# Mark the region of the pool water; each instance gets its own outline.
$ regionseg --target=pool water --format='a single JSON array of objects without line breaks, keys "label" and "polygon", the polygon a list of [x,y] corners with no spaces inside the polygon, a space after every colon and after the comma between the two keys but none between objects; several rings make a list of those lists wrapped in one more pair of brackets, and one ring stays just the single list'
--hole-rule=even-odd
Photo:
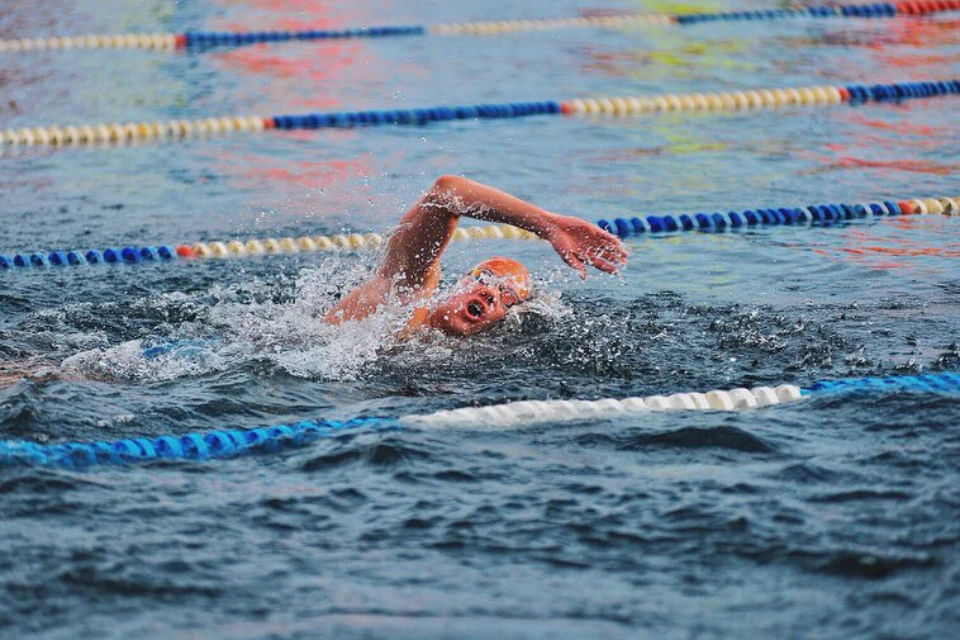
[{"label": "pool water", "polygon": [[[944,394],[830,396],[746,413],[667,413],[525,427],[351,432],[272,454],[205,462],[161,462],[80,472],[0,464],[0,636],[14,638],[513,638],[948,637],[960,623],[960,399]],[[0,370],[38,372],[0,387],[0,439],[51,443],[113,439],[366,415],[404,415],[523,399],[596,399],[860,376],[960,370],[960,220],[943,216],[909,216],[816,228],[784,227],[628,239],[631,263],[621,276],[578,279],[543,243],[496,241],[454,244],[444,257],[446,281],[492,253],[510,255],[532,267],[537,300],[490,334],[466,342],[434,337],[397,344],[389,317],[335,330],[318,321],[339,294],[375,269],[377,254],[323,254],[152,265],[0,271]],[[0,156],[0,253],[389,229],[439,174],[464,174],[556,211],[589,219],[957,195],[959,109],[951,97],[896,104],[660,115],[627,119],[537,117],[399,127],[245,134],[165,143],[83,148],[5,148]],[[757,21],[629,31],[576,29],[491,36],[293,43],[191,53],[93,50],[4,54],[0,69],[0,127],[424,106],[835,84],[937,80],[956,76],[960,57],[960,17],[955,13],[928,19]],[[200,29],[330,28],[564,16],[599,10],[677,11],[667,2],[321,2],[38,2],[0,8],[0,37]],[[770,8],[772,2],[703,1],[699,10]]]}]

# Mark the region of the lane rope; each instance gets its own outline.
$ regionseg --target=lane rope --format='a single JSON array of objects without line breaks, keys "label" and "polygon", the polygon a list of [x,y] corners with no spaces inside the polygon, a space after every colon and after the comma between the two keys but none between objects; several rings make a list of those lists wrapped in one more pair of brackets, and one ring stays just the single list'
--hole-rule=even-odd
[{"label": "lane rope", "polygon": [[824,204],[801,207],[760,208],[741,211],[672,215],[649,215],[644,217],[616,218],[611,221],[603,219],[596,222],[601,228],[622,238],[647,233],[682,232],[691,231],[720,232],[761,225],[815,225],[826,226],[832,223],[868,217],[884,217],[904,215],[927,214],[960,215],[960,197],[944,197],[851,204]]},{"label": "lane rope", "polygon": [[[82,266],[106,264],[134,264],[171,262],[180,259],[206,259],[340,251],[372,250],[381,246],[385,239],[378,233],[350,233],[344,234],[204,242],[176,245],[112,247],[102,250],[81,250],[42,252],[19,252],[12,255],[0,254],[0,271],[11,268]],[[457,227],[451,239],[454,243],[485,239],[537,239],[536,234],[508,225]]]},{"label": "lane rope", "polygon": [[[760,208],[741,211],[671,215],[649,215],[642,217],[602,219],[595,222],[599,227],[622,238],[638,235],[693,231],[706,232],[727,232],[759,226],[825,226],[856,219],[922,214],[960,216],[960,196],[848,204],[824,204],[801,207]],[[175,245],[114,247],[103,250],[82,250],[39,252],[19,252],[12,255],[0,254],[0,271],[33,267],[55,267],[121,264],[165,263],[183,259],[217,259],[320,252],[373,250],[381,246],[385,238],[378,233],[344,234],[204,242]],[[537,240],[536,234],[508,225],[457,227],[452,237],[453,242],[506,239]]]},{"label": "lane rope", "polygon": [[666,411],[735,411],[769,406],[797,401],[812,394],[839,393],[894,393],[907,391],[918,392],[960,392],[960,374],[944,373],[918,376],[895,376],[880,378],[853,378],[819,381],[804,389],[788,384],[774,387],[762,386],[749,389],[714,390],[703,393],[691,392],[628,398],[620,400],[609,398],[593,401],[564,400],[512,402],[482,407],[469,407],[404,418],[402,423],[426,426],[515,427],[544,422],[557,422],[590,419],[610,419],[624,414]]},{"label": "lane rope", "polygon": [[0,145],[54,145],[105,144],[208,136],[237,132],[365,127],[391,125],[424,125],[431,122],[454,120],[487,120],[547,115],[586,116],[636,116],[654,113],[686,111],[726,111],[795,106],[828,106],[843,103],[853,105],[933,98],[960,94],[960,79],[934,81],[868,85],[820,86],[683,94],[669,94],[646,97],[636,96],[490,104],[447,106],[427,108],[319,113],[295,115],[226,117],[173,121],[13,128],[0,131]]},{"label": "lane rope", "polygon": [[960,374],[947,372],[929,375],[852,378],[816,382],[804,389],[788,384],[771,387],[742,388],[618,399],[609,398],[592,401],[564,400],[510,402],[478,408],[471,407],[403,417],[361,417],[343,421],[324,420],[249,429],[235,429],[152,437],[133,437],[115,441],[45,445],[24,441],[0,441],[0,464],[25,464],[77,469],[106,464],[122,464],[160,459],[173,460],[201,460],[230,457],[302,444],[348,430],[362,429],[393,430],[406,427],[423,428],[485,427],[514,428],[545,422],[610,419],[629,414],[666,411],[737,411],[795,402],[812,395],[845,394],[860,396],[897,393],[921,393],[954,394],[960,392]]},{"label": "lane rope", "polygon": [[755,21],[808,18],[891,18],[901,16],[922,16],[960,10],[960,0],[920,0],[913,2],[831,5],[744,11],[657,15],[633,13],[615,15],[457,23],[430,25],[379,26],[333,30],[288,30],[229,32],[189,31],[182,33],[154,33],[41,37],[0,40],[0,52],[23,52],[48,50],[97,49],[150,49],[155,50],[202,49],[263,43],[298,42],[338,39],[378,38],[410,36],[481,36],[511,33],[580,28],[627,29],[641,27],[690,26],[708,22]]}]

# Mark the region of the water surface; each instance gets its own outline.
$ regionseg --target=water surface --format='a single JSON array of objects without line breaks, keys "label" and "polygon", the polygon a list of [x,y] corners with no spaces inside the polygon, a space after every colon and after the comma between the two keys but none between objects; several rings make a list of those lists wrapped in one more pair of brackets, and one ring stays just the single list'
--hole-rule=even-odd
[{"label": "water surface", "polygon": [[[960,624],[960,401],[944,395],[827,398],[745,413],[664,414],[523,428],[349,433],[282,453],[206,463],[162,463],[81,472],[0,467],[0,629],[4,637],[387,638],[514,638],[945,637]],[[0,363],[46,368],[47,374],[0,389],[0,435],[49,443],[276,424],[309,418],[407,414],[521,399],[621,397],[851,376],[960,370],[960,223],[954,218],[919,216],[816,229],[772,228],[729,234],[630,239],[631,264],[621,277],[577,280],[543,244],[500,242],[453,245],[444,260],[448,278],[493,253],[511,255],[532,266],[539,302],[491,335],[462,343],[435,338],[397,346],[382,322],[335,331],[317,322],[337,294],[375,267],[375,255],[304,256],[170,265],[0,273]],[[251,135],[107,148],[5,150],[0,158],[0,252],[387,229],[440,173],[459,173],[497,186],[555,211],[597,218],[956,194],[960,113],[950,98],[893,105],[663,116],[624,120],[549,118]],[[0,127],[532,100],[854,82],[918,81],[956,76],[960,34],[953,14],[934,19],[751,22],[629,32],[573,30],[479,38],[414,38],[273,45],[192,54],[132,51],[41,52],[4,57],[0,73]],[[0,36],[201,29],[316,28],[557,16],[595,10],[670,11],[671,3],[524,2],[169,3],[117,1],[13,4],[0,9]],[[192,347],[145,359],[141,349],[173,340]],[[770,7],[723,1],[702,8]]]}]

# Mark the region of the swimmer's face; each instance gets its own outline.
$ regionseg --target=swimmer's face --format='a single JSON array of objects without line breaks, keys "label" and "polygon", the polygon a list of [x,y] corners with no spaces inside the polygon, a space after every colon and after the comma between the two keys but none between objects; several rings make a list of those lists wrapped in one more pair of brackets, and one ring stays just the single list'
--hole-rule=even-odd
[{"label": "swimmer's face", "polygon": [[469,276],[460,281],[460,291],[438,303],[431,311],[430,325],[451,335],[470,336],[490,329],[503,319],[509,306],[514,298],[511,291],[479,281]]}]

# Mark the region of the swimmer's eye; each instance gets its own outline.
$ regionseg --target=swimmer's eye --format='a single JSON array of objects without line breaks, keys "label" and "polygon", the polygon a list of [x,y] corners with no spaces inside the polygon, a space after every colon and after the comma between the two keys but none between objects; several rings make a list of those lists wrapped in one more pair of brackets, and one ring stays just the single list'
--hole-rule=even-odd
[{"label": "swimmer's eye", "polygon": [[472,302],[468,304],[467,309],[468,314],[475,318],[479,318],[482,314],[482,309],[480,305],[476,302]]},{"label": "swimmer's eye", "polygon": [[[475,270],[468,273],[479,282],[492,288],[496,288],[500,293],[500,299],[504,306],[508,308],[521,302],[520,298],[511,286],[504,286],[504,280],[489,270]],[[493,300],[488,300],[492,306]]]}]

